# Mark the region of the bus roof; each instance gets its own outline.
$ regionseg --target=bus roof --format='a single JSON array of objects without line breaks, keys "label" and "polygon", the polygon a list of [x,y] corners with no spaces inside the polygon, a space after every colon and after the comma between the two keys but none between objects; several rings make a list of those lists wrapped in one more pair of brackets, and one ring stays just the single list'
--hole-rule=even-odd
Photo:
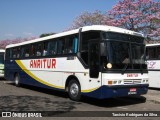
[{"label": "bus roof", "polygon": [[[82,27],[82,32],[94,30],[97,31],[104,31],[108,32],[109,31],[121,33],[133,35],[139,36],[143,37],[143,34],[128,30],[121,28],[111,26],[101,25],[94,25],[90,26],[86,26]],[[20,43],[7,45],[6,48],[9,48],[19,46],[28,44],[37,42],[42,41],[44,41],[50,39],[61,37],[69,35],[78,33],[80,28],[78,29],[72,30],[60,33],[59,33],[45,37],[40,38],[28,41],[27,41]]]},{"label": "bus roof", "polygon": [[5,50],[4,49],[0,49],[0,52],[5,52]]},{"label": "bus roof", "polygon": [[155,43],[157,44],[148,44],[145,46],[149,47],[156,46],[160,46],[160,43]]}]

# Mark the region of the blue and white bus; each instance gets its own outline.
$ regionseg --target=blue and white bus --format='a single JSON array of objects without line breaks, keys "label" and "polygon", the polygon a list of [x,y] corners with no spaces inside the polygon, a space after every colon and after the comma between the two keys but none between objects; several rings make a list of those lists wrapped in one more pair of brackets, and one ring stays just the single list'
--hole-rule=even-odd
[{"label": "blue and white bus", "polygon": [[5,65],[5,79],[14,81],[16,86],[18,86],[21,84],[26,84],[35,86],[64,91],[68,92],[70,99],[79,101],[82,95],[88,96],[100,99],[133,95],[137,95],[146,94],[148,89],[148,76],[147,65],[145,59],[145,49],[144,38],[142,34],[124,29],[110,26],[96,25],[91,26],[86,26],[78,29],[65,32],[21,43],[8,45],[6,48]]},{"label": "blue and white bus", "polygon": [[0,49],[0,78],[3,78],[4,76],[4,56],[5,50],[4,49]]}]

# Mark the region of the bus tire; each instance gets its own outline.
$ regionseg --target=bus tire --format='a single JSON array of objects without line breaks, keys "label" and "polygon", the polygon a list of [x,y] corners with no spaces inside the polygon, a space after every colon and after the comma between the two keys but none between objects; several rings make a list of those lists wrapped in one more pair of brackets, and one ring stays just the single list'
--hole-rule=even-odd
[{"label": "bus tire", "polygon": [[14,78],[14,83],[16,87],[19,87],[20,85],[20,79],[18,74],[16,74]]},{"label": "bus tire", "polygon": [[68,93],[71,100],[75,101],[79,101],[81,98],[81,89],[80,84],[76,81],[78,80],[73,79],[69,82],[68,89]]}]

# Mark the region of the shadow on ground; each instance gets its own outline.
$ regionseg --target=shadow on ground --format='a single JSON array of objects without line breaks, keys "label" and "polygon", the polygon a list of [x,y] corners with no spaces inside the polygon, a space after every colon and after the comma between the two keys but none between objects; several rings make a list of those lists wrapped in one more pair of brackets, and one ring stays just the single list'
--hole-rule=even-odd
[{"label": "shadow on ground", "polygon": [[76,108],[75,105],[80,103],[69,101],[53,101],[48,98],[44,97],[36,96],[17,96],[11,95],[9,96],[0,96],[0,111],[65,111],[67,112],[72,110]]},{"label": "shadow on ground", "polygon": [[[124,106],[138,104],[146,102],[146,98],[142,96],[134,96],[117,98],[105,99],[101,100],[83,96],[81,101],[80,102],[76,102],[71,100],[66,100],[66,102],[61,101],[53,101],[48,98],[36,96],[1,96],[0,99],[0,106],[3,106],[0,108],[0,112],[2,109],[7,110],[29,110],[35,111],[33,110],[52,111],[71,111],[75,109],[76,109],[76,105],[82,104],[85,103],[92,105],[101,107],[105,107],[109,108],[114,107]],[[68,99],[68,94],[63,92],[52,90],[35,87],[26,85],[24,85],[20,87],[22,87],[26,89],[28,89],[40,92],[47,94],[52,95],[55,97],[59,97]],[[9,84],[12,85],[14,84]]]},{"label": "shadow on ground", "polygon": [[160,91],[160,88],[149,87],[150,90],[155,90]]},{"label": "shadow on ground", "polygon": [[0,81],[4,81],[6,80],[2,77],[0,77]]},{"label": "shadow on ground", "polygon": [[113,98],[100,100],[98,99],[94,99],[86,97],[83,97],[82,103],[83,102],[93,105],[95,105],[101,107],[108,107],[106,108],[117,107],[131,105],[138,104],[146,102],[146,98],[142,96],[129,96],[131,97],[127,97]]}]

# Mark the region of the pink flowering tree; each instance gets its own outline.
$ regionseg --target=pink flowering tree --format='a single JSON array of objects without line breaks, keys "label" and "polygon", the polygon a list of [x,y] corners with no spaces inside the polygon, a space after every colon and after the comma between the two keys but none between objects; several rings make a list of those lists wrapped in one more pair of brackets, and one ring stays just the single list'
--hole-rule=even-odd
[{"label": "pink flowering tree", "polygon": [[32,37],[30,38],[18,38],[10,40],[8,39],[4,40],[0,40],[0,49],[5,49],[6,46],[10,44],[14,44],[26,41],[31,40],[36,38],[37,37]]},{"label": "pink flowering tree", "polygon": [[72,23],[70,27],[65,30],[65,31],[68,30],[74,29],[85,26],[94,25],[98,25],[102,24],[104,17],[105,17],[104,14],[99,11],[94,11],[96,12],[84,12],[76,18],[75,19]]},{"label": "pink flowering tree", "polygon": [[116,26],[139,32],[143,33],[146,37],[150,38],[152,37],[156,37],[160,36],[160,2],[155,2],[152,0],[121,0],[114,6],[113,6],[112,10],[108,11],[107,14],[110,18],[109,20],[107,15],[107,18],[103,20],[104,24],[109,25]]}]

